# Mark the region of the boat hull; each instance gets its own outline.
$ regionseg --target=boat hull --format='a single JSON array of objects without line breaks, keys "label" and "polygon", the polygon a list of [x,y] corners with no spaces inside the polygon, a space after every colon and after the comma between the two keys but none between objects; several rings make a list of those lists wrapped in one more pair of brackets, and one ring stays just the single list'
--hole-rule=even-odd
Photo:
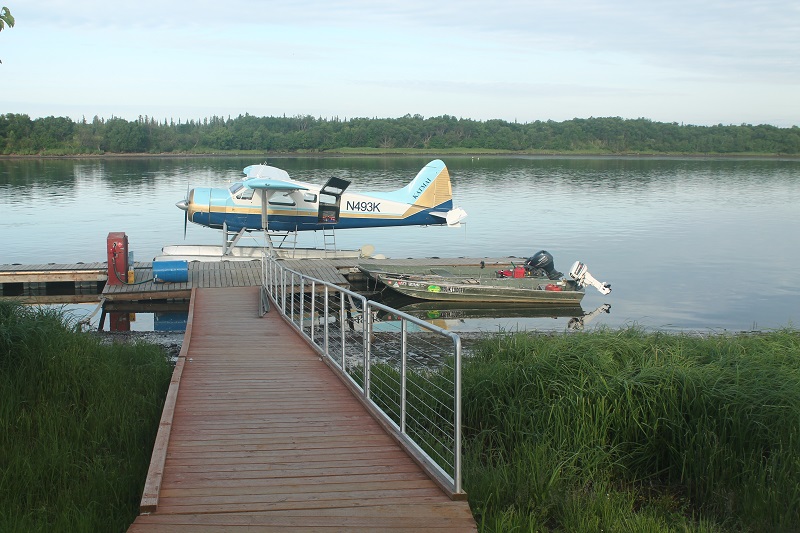
[{"label": "boat hull", "polygon": [[550,303],[543,305],[519,303],[493,302],[459,302],[425,301],[414,300],[414,303],[399,307],[398,310],[418,318],[427,319],[456,319],[495,318],[499,317],[508,318],[545,318],[568,317],[580,317],[585,314],[581,306],[568,303],[561,305],[554,305]]},{"label": "boat hull", "polygon": [[[578,306],[585,293],[583,289],[576,286],[574,282],[565,280],[552,280],[545,277],[534,277],[523,273],[522,277],[513,277],[514,272],[520,272],[519,266],[524,258],[486,259],[477,264],[453,260],[433,259],[426,262],[416,260],[402,261],[360,261],[358,267],[367,276],[399,293],[413,298],[432,301],[506,303],[520,303],[563,307]],[[512,276],[506,277],[500,276],[499,271]]]},{"label": "boat hull", "polygon": [[576,289],[570,282],[545,280],[539,278],[449,279],[442,277],[383,274],[376,274],[377,279],[391,289],[410,297],[426,300],[462,302],[483,302],[545,304],[568,306],[578,305],[585,294],[582,289]]}]

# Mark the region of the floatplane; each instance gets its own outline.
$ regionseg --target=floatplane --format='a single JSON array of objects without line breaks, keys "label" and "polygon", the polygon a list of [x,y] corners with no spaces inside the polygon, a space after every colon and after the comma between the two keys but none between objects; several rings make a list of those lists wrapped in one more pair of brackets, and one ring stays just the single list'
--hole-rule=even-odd
[{"label": "floatplane", "polygon": [[248,232],[263,231],[270,250],[279,255],[301,258],[319,250],[299,250],[296,246],[297,231],[324,231],[325,256],[356,257],[372,252],[371,247],[351,252],[335,250],[334,230],[341,229],[404,226],[421,226],[444,225],[457,228],[467,215],[461,207],[453,207],[452,191],[448,169],[442,160],[434,160],[423,167],[410,183],[399,189],[387,192],[349,192],[350,181],[332,176],[322,186],[291,179],[287,171],[266,164],[252,165],[242,169],[245,177],[227,188],[193,188],[175,205],[185,212],[184,233],[189,222],[223,231],[223,246],[167,246],[161,252],[172,259],[187,255],[194,259],[256,259],[262,248],[236,246],[242,236]]}]

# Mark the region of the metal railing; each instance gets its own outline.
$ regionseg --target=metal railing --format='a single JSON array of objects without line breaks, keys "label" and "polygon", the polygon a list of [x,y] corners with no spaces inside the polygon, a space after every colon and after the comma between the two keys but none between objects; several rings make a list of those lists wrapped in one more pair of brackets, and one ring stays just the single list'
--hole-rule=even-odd
[{"label": "metal railing", "polygon": [[374,301],[349,290],[284,267],[281,262],[265,254],[262,261],[263,269],[262,312],[271,307],[282,313],[300,334],[346,378],[383,421],[393,428],[399,438],[443,487],[455,496],[463,495],[461,483],[461,342],[458,335]]}]

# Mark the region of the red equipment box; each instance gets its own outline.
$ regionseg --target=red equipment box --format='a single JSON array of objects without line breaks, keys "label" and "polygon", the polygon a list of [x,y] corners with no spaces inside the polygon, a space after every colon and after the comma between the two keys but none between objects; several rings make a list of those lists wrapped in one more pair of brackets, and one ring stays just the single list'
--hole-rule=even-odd
[{"label": "red equipment box", "polygon": [[127,279],[128,261],[128,236],[123,232],[109,232],[107,239],[108,285],[120,285],[124,284]]}]

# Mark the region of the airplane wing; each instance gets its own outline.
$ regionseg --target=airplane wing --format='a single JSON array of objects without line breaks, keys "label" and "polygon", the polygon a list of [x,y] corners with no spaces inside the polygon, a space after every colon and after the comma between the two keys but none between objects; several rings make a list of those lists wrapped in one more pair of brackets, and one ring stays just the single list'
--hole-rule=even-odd
[{"label": "airplane wing", "polygon": [[285,191],[308,190],[308,188],[297,183],[288,181],[263,178],[255,178],[244,181],[243,184],[247,187],[253,189],[261,189],[271,191]]},{"label": "airplane wing", "polygon": [[242,182],[247,188],[271,191],[284,191],[307,190],[307,187],[300,185],[296,182],[292,181],[288,173],[284,170],[266,165],[251,165],[243,169],[244,174],[249,177]]},{"label": "airplane wing", "polygon": [[289,174],[285,170],[270,166],[265,164],[266,165],[251,165],[244,168],[243,173],[249,178],[263,178],[274,179],[284,181],[291,181]]}]

